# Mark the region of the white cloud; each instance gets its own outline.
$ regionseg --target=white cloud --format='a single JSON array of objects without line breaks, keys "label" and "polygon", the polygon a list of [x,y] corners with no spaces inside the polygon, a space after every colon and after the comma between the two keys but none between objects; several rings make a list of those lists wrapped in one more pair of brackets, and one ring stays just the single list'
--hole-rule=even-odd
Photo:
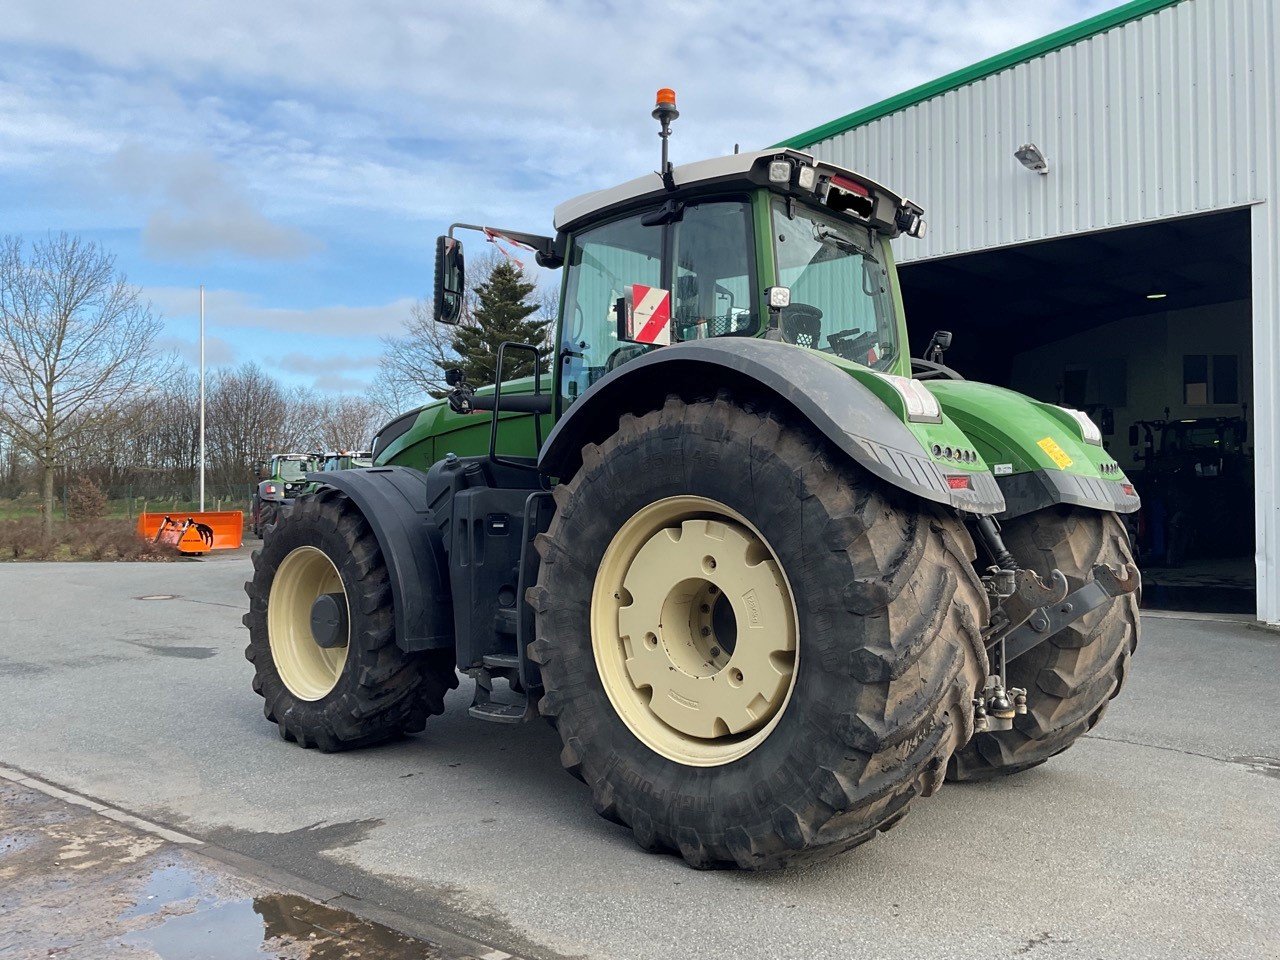
[{"label": "white cloud", "polygon": [[[887,6],[877,0],[814,0],[800,18],[766,0],[736,3],[683,0],[621,5],[585,0],[478,0],[465,4],[424,4],[400,0],[373,0],[339,9],[298,1],[175,6],[154,0],[123,5],[17,0],[0,20],[0,43],[23,55],[0,60],[0,70],[23,92],[0,126],[0,165],[11,142],[35,138],[51,152],[60,141],[81,157],[137,139],[177,152],[208,151],[288,220],[323,218],[323,211],[378,211],[410,219],[483,218],[531,228],[546,224],[554,201],[652,169],[659,148],[648,110],[655,87],[674,85],[682,98],[673,156],[683,161],[767,144],[1112,5],[1110,0],[1031,5],[1001,0],[916,0]],[[225,223],[208,212],[159,217],[151,236],[181,251],[197,232],[256,255],[276,255],[299,237],[246,228],[238,216]],[[76,70],[51,72],[41,56],[74,56]]]},{"label": "white cloud", "polygon": [[368,392],[372,377],[364,378],[337,373],[330,373],[314,378],[313,387],[317,390],[334,393],[352,393],[363,394]]},{"label": "white cloud", "polygon": [[[411,298],[401,298],[386,304],[370,306],[348,306],[338,305],[309,308],[264,307],[258,304],[253,296],[240,291],[219,289],[206,289],[205,300],[207,325],[237,328],[254,328],[300,336],[372,337],[398,333],[414,302]],[[190,316],[198,312],[199,293],[197,287],[143,287],[143,295],[165,316]]]},{"label": "white cloud", "polygon": [[274,365],[291,373],[304,374],[323,375],[378,368],[380,360],[379,355],[354,355],[322,356],[294,352],[285,354],[273,361]]},{"label": "white cloud", "polygon": [[316,244],[301,231],[272,222],[254,207],[248,196],[229,177],[226,168],[206,152],[165,153],[136,142],[125,142],[108,163],[111,179],[130,196],[153,205],[143,230],[143,241],[150,254],[160,259],[197,260],[202,254],[227,252],[264,259],[283,259],[301,256],[315,248]]},{"label": "white cloud", "polygon": [[[177,336],[172,331],[172,325],[168,325],[169,332],[157,339],[156,348],[158,352],[176,352],[179,356],[193,367],[197,367],[199,362],[199,344],[198,329],[194,329],[189,337]],[[236,348],[223,337],[205,335],[206,370],[217,367],[233,366],[237,361],[239,355]]]}]

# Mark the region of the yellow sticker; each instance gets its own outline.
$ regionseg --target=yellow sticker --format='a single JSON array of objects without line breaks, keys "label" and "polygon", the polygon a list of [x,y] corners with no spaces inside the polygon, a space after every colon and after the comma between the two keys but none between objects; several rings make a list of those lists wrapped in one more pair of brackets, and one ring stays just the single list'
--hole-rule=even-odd
[{"label": "yellow sticker", "polygon": [[1073,461],[1057,442],[1050,437],[1046,437],[1038,441],[1038,445],[1055,463],[1060,468],[1064,469],[1072,466]]}]

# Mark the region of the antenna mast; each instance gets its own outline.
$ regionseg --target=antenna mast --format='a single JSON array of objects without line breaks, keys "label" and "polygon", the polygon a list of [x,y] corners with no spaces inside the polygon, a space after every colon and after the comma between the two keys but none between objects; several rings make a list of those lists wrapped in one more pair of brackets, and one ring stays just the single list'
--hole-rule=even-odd
[{"label": "antenna mast", "polygon": [[676,95],[674,89],[664,88],[657,91],[655,107],[651,115],[661,123],[660,135],[661,141],[661,164],[660,173],[667,191],[676,189],[672,171],[673,167],[668,158],[668,142],[670,134],[670,124],[680,115],[676,105]]}]

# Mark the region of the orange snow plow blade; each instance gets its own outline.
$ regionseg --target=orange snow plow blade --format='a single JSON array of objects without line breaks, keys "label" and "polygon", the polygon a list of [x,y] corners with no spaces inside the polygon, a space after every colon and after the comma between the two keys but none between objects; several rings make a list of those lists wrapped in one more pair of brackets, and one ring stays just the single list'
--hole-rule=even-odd
[{"label": "orange snow plow blade", "polygon": [[178,514],[146,513],[139,515],[137,527],[139,535],[152,542],[170,544],[183,553],[204,553],[214,550],[239,548],[242,543],[244,518],[242,511],[205,511]]}]

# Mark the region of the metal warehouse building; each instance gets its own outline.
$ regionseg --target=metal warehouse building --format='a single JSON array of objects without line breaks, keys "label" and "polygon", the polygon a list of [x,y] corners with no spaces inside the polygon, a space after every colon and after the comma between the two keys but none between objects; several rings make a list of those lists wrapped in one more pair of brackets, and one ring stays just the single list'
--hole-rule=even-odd
[{"label": "metal warehouse building", "polygon": [[1277,97],[1280,3],[1275,0],[1136,0],[1090,20],[821,126],[784,142],[877,178],[925,206],[930,226],[926,240],[896,240],[913,343],[922,345],[936,328],[956,335],[947,362],[974,378],[1003,383],[1045,400],[1089,410],[1144,497],[1140,537],[1148,589],[1195,595],[1210,609],[1255,609],[1260,620],[1280,622],[1280,147]]}]

